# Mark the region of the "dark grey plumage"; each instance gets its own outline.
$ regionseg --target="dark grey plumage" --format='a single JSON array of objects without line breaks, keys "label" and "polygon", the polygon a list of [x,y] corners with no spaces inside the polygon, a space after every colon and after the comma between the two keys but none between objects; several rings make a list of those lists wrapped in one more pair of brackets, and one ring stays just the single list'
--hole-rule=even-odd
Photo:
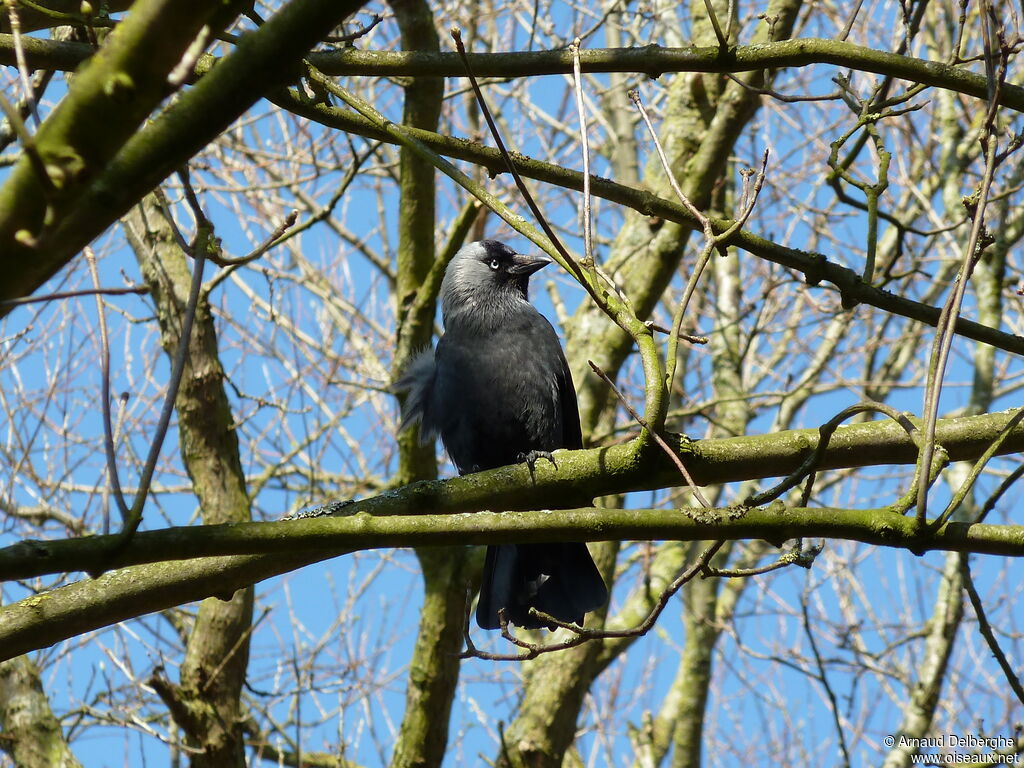
[{"label": "dark grey plumage", "polygon": [[[395,387],[406,394],[401,429],[418,422],[424,441],[439,436],[461,475],[519,462],[532,451],[549,452],[559,448],[582,448],[578,409],[572,379],[556,333],[548,321],[527,301],[528,276],[551,262],[547,257],[520,255],[496,240],[486,240],[465,245],[448,265],[440,292],[445,332],[434,351],[428,349],[414,358]],[[498,610],[505,607],[510,621],[522,627],[544,626],[527,613],[532,606],[563,621],[583,624],[584,614],[605,604],[608,592],[584,543],[488,546],[476,620],[485,630],[499,627]]]}]

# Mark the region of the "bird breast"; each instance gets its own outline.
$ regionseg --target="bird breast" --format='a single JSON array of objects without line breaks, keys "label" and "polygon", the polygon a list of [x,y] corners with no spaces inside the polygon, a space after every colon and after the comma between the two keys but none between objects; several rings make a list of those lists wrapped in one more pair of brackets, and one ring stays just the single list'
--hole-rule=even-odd
[{"label": "bird breast", "polygon": [[561,350],[552,327],[537,313],[535,318],[526,317],[523,322],[503,325],[486,332],[477,329],[467,332],[457,326],[448,328],[437,347],[434,405],[441,438],[451,458],[462,473],[482,470],[517,462],[522,454],[535,450],[548,451],[563,447],[563,433],[558,383],[561,360]]}]

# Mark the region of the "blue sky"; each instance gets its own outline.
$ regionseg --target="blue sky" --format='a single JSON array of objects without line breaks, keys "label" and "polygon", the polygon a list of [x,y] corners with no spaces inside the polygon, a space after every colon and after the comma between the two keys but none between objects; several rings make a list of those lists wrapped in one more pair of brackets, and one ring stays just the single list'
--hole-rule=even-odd
[{"label": "blue sky", "polygon": [[[358,308],[350,337],[337,337],[331,309],[283,248],[224,282],[213,297],[232,402],[243,437],[243,466],[253,477],[305,439],[291,462],[296,472],[263,486],[253,502],[257,518],[270,520],[330,497],[332,481],[362,473],[384,483],[393,467],[394,402],[372,390],[387,385],[393,317],[386,282],[349,241],[320,224],[302,235],[300,252],[338,298]],[[866,738],[850,745],[857,765],[876,762],[881,738],[893,729],[902,701],[860,665],[864,658],[844,644],[844,600],[871,619],[862,640],[894,669],[911,669],[921,656],[913,642],[889,648],[905,623],[919,628],[930,616],[942,554],[924,555],[831,542],[812,570],[794,569],[750,580],[736,610],[736,620],[717,648],[715,685],[709,702],[705,746],[710,766],[748,765],[742,745],[791,741],[815,764],[839,764],[832,716],[816,671],[804,665],[809,643],[800,620],[801,599],[808,600],[843,715],[861,726]],[[333,749],[343,740],[349,757],[367,766],[385,765],[404,704],[405,676],[421,600],[415,557],[407,550],[337,558],[260,584],[249,679],[278,719],[302,709],[304,750]],[[104,493],[95,301],[90,297],[21,308],[2,322],[8,364],[0,370],[0,389],[25,400],[3,432],[13,456],[23,448],[12,435],[32,436],[25,459],[42,480],[13,472],[4,477],[5,490],[18,504],[54,503],[98,532],[113,509]],[[856,267],[863,254],[864,218],[853,214],[839,221],[825,242],[813,234],[813,209],[827,207],[833,194],[820,183],[789,186],[790,179],[819,177],[824,168],[821,144],[787,125],[781,112],[765,108],[737,146],[735,169],[754,163],[766,145],[773,149],[773,170],[752,228],[787,245],[827,250],[830,259]],[[62,715],[86,705],[118,716],[139,693],[139,684],[161,662],[175,678],[174,632],[163,617],[151,616],[73,640],[41,654],[62,659],[43,674],[55,707]],[[600,680],[583,710],[581,752],[586,765],[626,765],[631,755],[629,727],[658,709],[675,673],[682,633],[677,599],[653,631]],[[137,456],[144,455],[168,372],[147,299],[125,295],[108,300],[114,391],[129,391],[125,434],[119,446],[123,484],[134,485]],[[193,176],[211,189],[202,198],[229,255],[243,255],[280,221],[267,211],[286,211],[292,192],[272,185],[262,191],[222,167],[243,157],[225,142]],[[445,765],[471,764],[496,752],[496,723],[514,717],[520,666],[474,660],[465,663],[452,718],[452,750]],[[294,174],[321,203],[331,195],[349,158],[346,142],[316,126],[283,128],[262,103],[240,122],[249,144],[276,160],[294,149]],[[1012,720],[990,694],[1000,679],[970,622],[957,645],[957,668],[938,727],[960,733],[981,719],[992,734]],[[76,753],[86,766],[165,765],[162,725],[145,727],[93,726],[75,742]],[[357,183],[340,203],[338,217],[368,248],[391,260],[399,211],[393,184]],[[195,523],[197,507],[177,458],[176,432],[171,429],[144,528]],[[499,84],[489,88],[518,150],[580,168],[580,159],[536,114],[523,114]],[[997,592],[990,608],[1010,647],[1020,650],[1020,615],[1015,597],[1021,566],[999,558],[974,558],[979,590]],[[141,281],[134,258],[116,228],[95,243],[103,286]],[[829,504],[843,493],[883,504],[905,480],[884,469],[859,471],[855,481],[818,500]],[[533,301],[559,326],[547,286],[552,282],[570,313],[583,298],[567,276],[548,268],[533,283]],[[971,374],[970,345],[958,340],[942,403],[943,413],[964,405]],[[565,78],[550,76],[531,81],[528,101],[548,115],[575,116],[564,108]],[[862,396],[853,386],[816,396],[800,424],[813,427]],[[548,215],[562,231],[576,232],[578,196],[541,190]],[[38,293],[89,286],[85,264],[78,258]],[[439,179],[439,233],[443,233],[464,195]],[[565,40],[590,23],[557,4],[550,18]],[[877,334],[878,312],[860,306],[856,340],[866,343]],[[343,368],[361,343],[369,344],[379,356],[379,367]],[[598,235],[610,238],[621,225],[621,212],[601,203]],[[708,366],[697,354],[686,384],[697,398],[707,383]],[[896,391],[891,404],[919,413],[922,392],[917,387]],[[313,676],[295,680],[291,653],[314,653]],[[396,120],[400,114],[394,88],[377,91],[377,107]],[[524,46],[528,31],[502,16],[509,49]],[[1018,519],[1019,503],[1008,499],[995,513],[999,521]],[[465,121],[461,96],[446,112],[457,133]],[[644,103],[658,106],[661,83],[643,82]],[[638,576],[635,567],[613,595],[613,611]],[[832,68],[820,67],[809,88],[828,89]],[[302,333],[281,333],[267,306],[295,325]],[[630,495],[635,506],[664,502],[663,493]],[[770,408],[750,425],[752,434],[771,428]],[[387,19],[372,43],[394,39],[394,22]],[[326,489],[301,478],[311,466],[325,477]],[[317,167],[299,159],[306,144],[317,146]],[[22,585],[3,586],[5,603],[23,596]],[[9,524],[0,534],[0,545],[12,544],[20,535]],[[694,418],[683,428],[701,437],[708,422]],[[475,633],[483,647],[505,650],[500,641]],[[809,125],[821,116],[813,104],[800,114]],[[316,358],[325,336],[335,357]],[[331,151],[340,158],[336,169],[326,172]],[[607,174],[607,165],[595,157],[594,173]],[[754,284],[746,291],[753,301],[763,286]],[[809,292],[821,302],[833,298],[826,292]],[[487,234],[503,234],[492,218]],[[192,226],[179,205],[181,227]],[[853,569],[857,587],[843,579]],[[554,44],[540,35],[536,47]]]}]

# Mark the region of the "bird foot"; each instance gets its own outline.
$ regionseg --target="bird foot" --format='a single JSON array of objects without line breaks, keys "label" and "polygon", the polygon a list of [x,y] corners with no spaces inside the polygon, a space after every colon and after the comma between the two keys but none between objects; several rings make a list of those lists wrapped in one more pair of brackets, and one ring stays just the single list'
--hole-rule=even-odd
[{"label": "bird foot", "polygon": [[557,464],[553,457],[552,453],[549,451],[532,450],[526,453],[520,453],[517,458],[519,462],[525,462],[528,466],[532,476],[537,461],[542,458],[548,460],[557,470]]}]

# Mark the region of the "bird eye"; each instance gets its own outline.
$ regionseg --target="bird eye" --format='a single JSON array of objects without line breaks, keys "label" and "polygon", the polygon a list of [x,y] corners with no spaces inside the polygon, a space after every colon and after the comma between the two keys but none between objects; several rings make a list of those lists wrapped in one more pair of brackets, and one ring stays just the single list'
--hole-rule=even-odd
[{"label": "bird eye", "polygon": [[500,261],[496,258],[492,258],[489,263],[490,268],[493,270],[497,270],[500,266]]}]

